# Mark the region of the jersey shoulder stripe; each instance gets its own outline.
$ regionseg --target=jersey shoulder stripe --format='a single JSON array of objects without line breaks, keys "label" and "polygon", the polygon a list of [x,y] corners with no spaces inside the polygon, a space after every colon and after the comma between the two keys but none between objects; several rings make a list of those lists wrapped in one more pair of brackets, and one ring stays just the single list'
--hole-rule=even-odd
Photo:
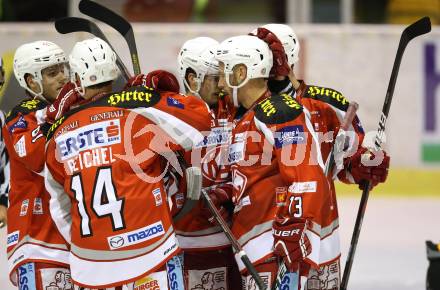
[{"label": "jersey shoulder stripe", "polygon": [[340,92],[330,88],[312,85],[308,85],[305,91],[303,98],[310,98],[318,100],[329,104],[343,111],[347,111],[349,102]]},{"label": "jersey shoulder stripe", "polygon": [[41,100],[37,99],[28,99],[22,101],[17,105],[7,114],[6,119],[6,123],[10,122],[12,120],[18,116],[19,114],[23,115],[27,115],[33,112],[37,111],[46,107],[47,103]]},{"label": "jersey shoulder stripe", "polygon": [[303,107],[292,96],[285,94],[279,95],[273,95],[269,97],[264,99],[257,104],[254,109],[255,113],[255,117],[260,121],[266,124],[280,124],[285,123],[291,121],[295,119],[303,113]]}]

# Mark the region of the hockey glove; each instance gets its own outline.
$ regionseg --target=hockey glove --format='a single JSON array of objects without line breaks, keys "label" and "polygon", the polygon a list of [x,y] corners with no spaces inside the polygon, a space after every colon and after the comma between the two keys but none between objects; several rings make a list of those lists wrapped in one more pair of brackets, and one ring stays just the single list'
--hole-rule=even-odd
[{"label": "hockey glove", "polygon": [[[229,213],[225,206],[225,204],[229,202],[230,201],[230,197],[229,196],[225,190],[221,188],[216,188],[209,191],[208,194],[224,220],[227,221],[229,218]],[[201,207],[201,212],[202,214],[210,223],[215,224],[217,223],[215,218],[213,214],[210,210],[208,206],[204,202]]]},{"label": "hockey glove", "polygon": [[256,36],[267,43],[273,55],[273,65],[269,75],[274,76],[285,76],[289,75],[290,69],[288,62],[287,56],[285,52],[282,44],[278,38],[272,32],[265,28],[261,27],[257,29],[257,34]]},{"label": "hockey glove", "polygon": [[177,93],[179,93],[180,87],[178,82],[175,76],[171,73],[167,71],[163,70],[155,70],[147,74],[140,74],[133,77],[128,80],[126,86],[125,84],[124,90],[134,86],[147,86],[159,91],[167,91]]},{"label": "hockey glove", "polygon": [[73,82],[67,82],[62,88],[58,94],[55,100],[52,104],[47,107],[46,116],[46,122],[53,124],[53,123],[67,112],[68,112],[73,105],[83,100],[83,99],[79,93],[80,88],[75,86]]},{"label": "hockey glove", "polygon": [[[379,183],[385,182],[387,178],[390,161],[390,157],[386,153],[384,150],[376,151],[377,152],[367,150],[369,149],[363,147],[359,147],[358,151],[351,157],[346,160],[349,172],[351,173],[356,184],[358,184],[360,189],[363,191],[366,185],[366,181],[370,181],[371,185],[371,189]],[[379,164],[377,165],[372,165],[368,163],[372,163],[375,158],[378,158]],[[381,156],[379,155],[383,155],[382,161],[380,160]]]},{"label": "hockey glove", "polygon": [[306,220],[302,219],[298,220],[285,219],[277,217],[273,223],[274,250],[274,254],[282,258],[286,266],[290,272],[296,272],[300,264],[304,259],[308,255],[311,253],[312,247],[310,242],[305,232],[306,226]]}]

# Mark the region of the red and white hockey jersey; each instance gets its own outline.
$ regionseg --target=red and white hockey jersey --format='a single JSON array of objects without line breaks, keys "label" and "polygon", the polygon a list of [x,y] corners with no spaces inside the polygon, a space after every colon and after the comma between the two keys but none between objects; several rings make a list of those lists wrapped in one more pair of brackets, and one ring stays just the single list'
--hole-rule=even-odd
[{"label": "red and white hockey jersey", "polygon": [[[332,203],[329,185],[323,171],[324,166],[317,136],[307,115],[308,111],[298,104],[291,95],[274,95],[269,97],[267,93],[236,123],[232,133],[232,143],[229,150],[229,160],[231,164],[233,191],[233,198],[235,209],[232,228],[233,232],[253,263],[257,265],[273,255],[272,249],[273,245],[272,224],[275,216],[280,215],[293,219],[308,219],[312,225],[306,232],[312,244],[312,253],[306,258],[314,267],[338,258],[340,253],[338,235],[334,236],[327,230],[332,221],[334,207]],[[241,271],[246,269],[238,256],[237,262]]]},{"label": "red and white hockey jersey", "polygon": [[[300,81],[300,86],[295,92],[292,85],[289,83],[284,90],[291,92],[297,101],[309,111],[310,115],[310,119],[314,129],[317,134],[324,163],[328,162],[328,157],[334,143],[335,138],[347,111],[349,103],[347,99],[339,92],[330,88],[323,87],[312,85],[308,86],[302,81]],[[339,241],[339,218],[334,179],[338,179],[346,183],[354,183],[352,176],[347,168],[339,168],[335,166],[333,173],[328,179],[331,191],[328,201],[332,209],[329,213],[330,217],[325,224],[320,226],[323,227],[322,239],[327,240]],[[364,136],[364,132],[358,117],[356,116],[347,131],[348,138],[344,150],[350,156],[355,153],[358,147],[362,143]],[[339,244],[334,243],[332,248],[327,249],[331,252],[341,249]]]},{"label": "red and white hockey jersey", "polygon": [[[349,102],[341,93],[331,88],[313,85],[308,85],[303,81],[300,80],[300,86],[295,92],[291,83],[287,82],[282,92],[289,94],[294,95],[297,101],[309,111],[314,130],[317,132],[320,138],[322,154],[325,162],[327,161],[329,154],[334,142],[337,133],[345,116],[346,112],[348,108]],[[348,129],[348,136],[345,150],[349,156],[354,154],[363,141],[365,134],[358,116],[356,116]],[[354,183],[354,179],[346,168],[335,168],[333,178],[337,178],[344,183]]]},{"label": "red and white hockey jersey", "polygon": [[126,91],[106,95],[71,111],[52,126],[48,134],[46,187],[51,195],[51,211],[61,232],[71,244],[70,263],[72,278],[78,285],[94,288],[110,287],[133,281],[153,271],[162,265],[179,251],[163,184],[163,174],[167,169],[162,166],[164,157],[173,164],[176,160],[173,150],[189,150],[203,140],[202,132],[210,130],[212,118],[207,106],[200,99],[172,93],[158,93],[147,87],[133,87]]},{"label": "red and white hockey jersey", "polygon": [[[215,117],[211,131],[197,147],[202,149],[203,158],[201,163],[201,167],[203,176],[203,187],[207,188],[221,185],[228,181],[229,176],[228,155],[228,151],[232,128],[232,123],[235,112],[235,108],[227,96],[221,96],[217,105],[212,111]],[[196,251],[217,249],[231,246],[229,241],[221,228],[209,222],[205,216],[201,214],[201,207],[203,202],[201,199],[198,203],[190,212],[175,223],[176,231],[180,247],[185,250],[194,250]],[[179,194],[183,196],[183,193],[176,193]]]},{"label": "red and white hockey jersey", "polygon": [[52,264],[68,265],[68,259],[69,253],[67,244],[58,231],[50,216],[49,207],[50,195],[45,191],[43,173],[45,157],[45,144],[46,140],[42,129],[44,122],[46,103],[37,99],[22,101],[8,114],[5,125],[2,130],[6,147],[10,157],[10,190],[9,195],[7,251],[11,282],[16,283],[16,269],[21,265],[28,262],[42,262]]}]

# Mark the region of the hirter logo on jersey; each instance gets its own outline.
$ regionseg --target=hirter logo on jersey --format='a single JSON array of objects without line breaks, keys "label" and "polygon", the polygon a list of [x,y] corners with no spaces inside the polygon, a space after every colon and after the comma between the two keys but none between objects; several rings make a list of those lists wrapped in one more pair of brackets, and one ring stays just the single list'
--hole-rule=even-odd
[{"label": "hirter logo on jersey", "polygon": [[305,142],[305,137],[304,130],[302,125],[296,125],[294,126],[287,126],[275,132],[275,144],[276,148],[280,148],[286,145],[297,144],[301,144]]},{"label": "hirter logo on jersey", "polygon": [[57,144],[57,149],[61,158],[61,161],[68,159],[79,154],[80,152],[100,147],[116,144],[121,142],[120,123],[119,119],[115,119],[113,120],[99,122],[82,127],[59,136],[54,140]]}]

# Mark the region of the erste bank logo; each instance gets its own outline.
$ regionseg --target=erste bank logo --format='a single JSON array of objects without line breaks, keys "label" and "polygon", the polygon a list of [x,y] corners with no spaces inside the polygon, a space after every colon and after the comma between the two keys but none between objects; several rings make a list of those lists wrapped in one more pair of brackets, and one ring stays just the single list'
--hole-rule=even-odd
[{"label": "erste bank logo", "polygon": [[105,146],[116,144],[121,142],[120,121],[119,119],[114,119],[112,120],[108,120],[87,125],[61,135],[55,139],[57,145],[57,149],[60,155],[62,161],[77,155],[83,151],[95,148]]}]

